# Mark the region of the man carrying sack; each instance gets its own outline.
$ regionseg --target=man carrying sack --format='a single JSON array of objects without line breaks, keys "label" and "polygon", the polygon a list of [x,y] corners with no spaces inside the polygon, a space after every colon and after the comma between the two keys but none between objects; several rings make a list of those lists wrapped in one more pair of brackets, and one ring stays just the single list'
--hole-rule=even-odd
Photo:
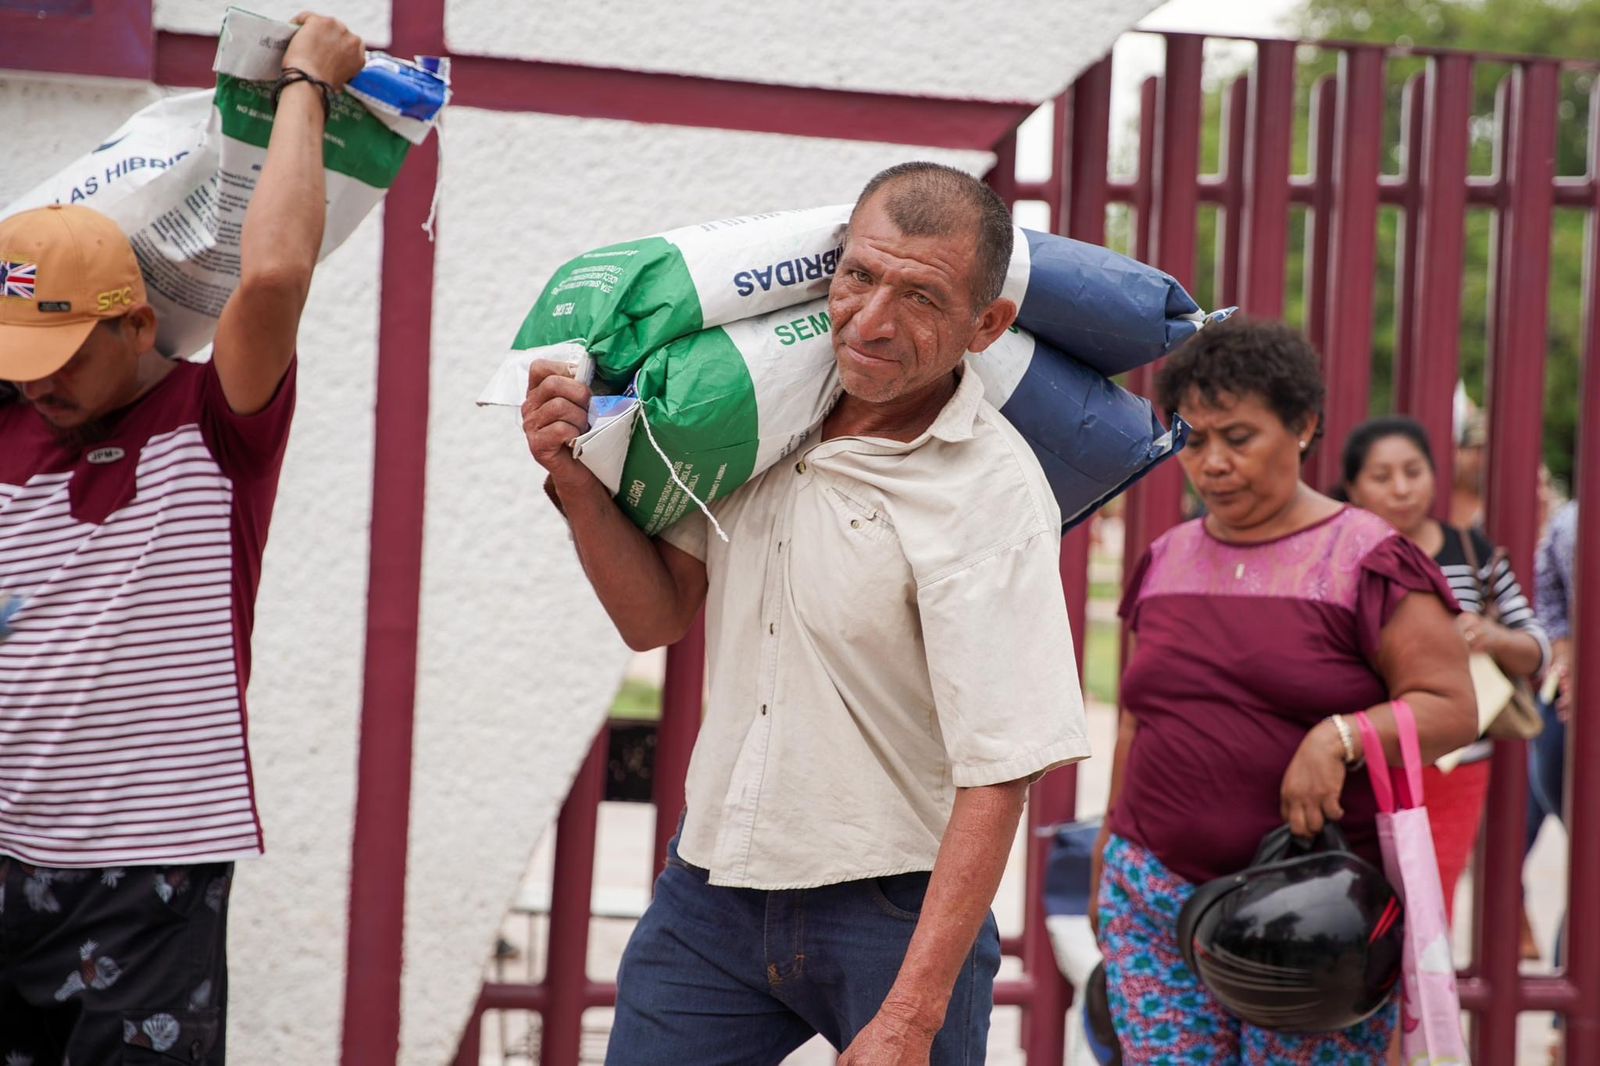
[{"label": "man carrying sack", "polygon": [[587,428],[589,392],[556,362],[533,362],[523,420],[532,453],[547,470],[591,583],[628,644],[641,649],[675,642],[706,607],[710,697],[688,775],[686,819],[622,961],[608,1064],[668,1063],[777,1063],[817,1032],[844,1053],[841,1064],[982,1062],[1001,950],[991,908],[1031,779],[1089,754],[1058,568],[1061,514],[1036,457],[985,398],[979,376],[962,370],[965,352],[983,352],[1013,323],[1016,305],[999,297],[1013,243],[1010,216],[993,192],[964,172],[913,162],[879,174],[858,199],[829,297],[832,342],[843,393],[820,427],[777,464],[710,508],[728,539],[707,536],[707,519],[694,513],[653,541],[641,532],[567,445]]},{"label": "man carrying sack", "polygon": [[335,20],[307,15],[286,53],[270,147],[243,229],[240,284],[222,310],[210,363],[170,362],[154,349],[158,325],[130,242],[110,219],[84,207],[53,206],[0,220],[0,379],[16,383],[21,400],[0,407],[0,643],[0,1061],[34,1063],[121,1063],[138,1047],[199,1064],[224,1062],[226,912],[233,861],[263,852],[244,733],[250,631],[263,551],[295,400],[295,342],[324,230],[323,134],[329,97],[363,67],[363,44]]}]

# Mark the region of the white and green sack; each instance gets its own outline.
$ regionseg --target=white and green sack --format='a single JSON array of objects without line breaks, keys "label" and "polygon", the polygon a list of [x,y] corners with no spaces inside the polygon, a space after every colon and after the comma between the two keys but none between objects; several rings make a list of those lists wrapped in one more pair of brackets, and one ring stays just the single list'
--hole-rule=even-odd
[{"label": "white and green sack", "polygon": [[[589,431],[573,443],[575,454],[610,488],[631,519],[651,535],[731,492],[787,454],[818,425],[839,393],[825,295],[840,256],[850,208],[841,206],[715,222],[599,249],[566,263],[545,288],[479,403],[518,406],[525,397],[528,367],[535,358],[565,362],[595,388]],[[1205,316],[1171,276],[1101,247],[1018,229],[1004,291],[1020,307],[1018,327],[971,360],[989,400],[1029,441],[1059,501],[1065,526],[1080,521],[1180,447],[1186,431],[1180,422],[1168,431],[1147,402],[1114,384],[1106,375],[1151,361],[1226,311]]]},{"label": "white and green sack", "polygon": [[[695,508],[723,498],[794,450],[822,421],[840,392],[826,299],[701,332],[666,345],[647,356],[631,387],[621,395],[597,396],[590,407],[590,430],[574,442],[574,454],[605,484],[631,519],[648,534],[660,533]],[[1060,505],[1064,528],[1080,522],[1182,446],[1186,428],[1175,419],[1171,431],[1162,425],[1148,401],[1125,390],[1096,371],[1014,327],[982,353],[968,356],[969,368],[983,380],[986,398],[1027,439]],[[479,398],[479,403],[518,406],[524,397],[530,352],[506,364]],[[582,348],[545,353],[580,357]]]},{"label": "white and green sack", "polygon": [[[0,217],[52,203],[84,204],[115,218],[134,246],[159,323],[158,348],[169,357],[187,357],[210,343],[223,306],[239,282],[241,233],[272,130],[274,111],[269,92],[296,27],[230,8],[222,27],[215,66],[216,89],[169,96],[140,111],[95,149],[0,211]],[[394,181],[412,143],[422,143],[448,99],[448,70],[441,60],[420,59],[414,64],[373,52],[364,70],[334,102],[323,141],[328,215],[320,257],[325,257],[346,240]]]},{"label": "white and green sack", "polygon": [[713,221],[586,252],[560,267],[545,287],[512,343],[513,352],[527,352],[526,360],[551,357],[550,347],[577,343],[587,350],[602,386],[625,387],[651,352],[670,342],[716,326],[751,318],[825,296],[841,252],[850,204],[805,210],[778,212]]},{"label": "white and green sack", "polygon": [[[573,443],[575,455],[606,485],[636,524],[652,535],[664,530],[697,506],[721,499],[792,451],[821,421],[839,393],[826,298],[696,333],[659,347],[643,361],[630,388],[620,395],[596,396],[590,407],[590,430]],[[519,406],[525,394],[528,365],[536,358],[578,359],[583,349],[574,347],[515,353],[479,397],[479,405]]]}]

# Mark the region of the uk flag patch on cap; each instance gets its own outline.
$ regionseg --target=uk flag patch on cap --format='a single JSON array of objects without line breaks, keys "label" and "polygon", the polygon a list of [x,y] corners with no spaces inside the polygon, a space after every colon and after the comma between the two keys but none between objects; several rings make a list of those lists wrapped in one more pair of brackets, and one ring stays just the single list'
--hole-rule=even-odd
[{"label": "uk flag patch on cap", "polygon": [[13,262],[0,260],[0,297],[16,297],[30,300],[34,298],[37,270],[37,264]]}]

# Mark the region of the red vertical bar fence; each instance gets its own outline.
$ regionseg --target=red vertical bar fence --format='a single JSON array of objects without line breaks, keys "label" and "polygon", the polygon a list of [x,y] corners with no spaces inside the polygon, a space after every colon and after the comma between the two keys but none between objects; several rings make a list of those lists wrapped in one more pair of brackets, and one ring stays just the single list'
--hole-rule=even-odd
[{"label": "red vertical bar fence", "polygon": [[663,687],[661,716],[657,732],[652,791],[656,822],[652,872],[659,872],[665,864],[668,843],[676,831],[679,819],[685,808],[685,779],[703,708],[704,666],[704,619],[702,614],[683,638],[668,649]]},{"label": "red vertical bar fence", "polygon": [[1133,256],[1142,261],[1149,261],[1154,231],[1155,173],[1157,153],[1156,134],[1159,109],[1161,79],[1151,76],[1142,82],[1140,91],[1139,134],[1137,169],[1131,203],[1133,210]]},{"label": "red vertical bar fence", "polygon": [[1566,976],[1577,992],[1565,1018],[1566,1062],[1571,1066],[1600,1061],[1600,921],[1582,911],[1600,899],[1600,793],[1600,727],[1596,722],[1596,708],[1600,706],[1600,599],[1592,576],[1600,572],[1600,411],[1600,87],[1592,94],[1588,177],[1590,188],[1584,303],[1582,398],[1576,492],[1581,517],[1574,572],[1588,577],[1575,604],[1573,705],[1580,710],[1567,732],[1567,774],[1570,852]]},{"label": "red vertical bar fence", "polygon": [[[1487,494],[1489,527],[1495,542],[1504,546],[1518,575],[1531,580],[1533,552],[1540,531],[1534,472],[1542,459],[1544,371],[1559,69],[1553,62],[1526,62],[1512,72],[1512,122],[1504,152],[1506,192],[1495,242],[1495,260],[1515,267],[1499,271],[1494,299],[1496,327],[1491,348],[1488,405],[1490,440]],[[1482,1063],[1516,1061],[1518,939],[1527,773],[1525,743],[1504,741],[1497,746],[1490,785],[1483,860],[1480,866],[1478,971],[1491,993],[1474,1029],[1474,1058]]]},{"label": "red vertical bar fence", "polygon": [[[1194,282],[1201,122],[1203,37],[1175,34],[1166,36],[1166,72],[1160,86],[1158,115],[1152,134],[1154,148],[1152,222],[1147,228],[1150,261],[1189,287]],[[1169,462],[1156,469],[1130,491],[1127,508],[1124,557],[1130,562],[1139,558],[1155,537],[1182,518],[1183,477],[1175,462]],[[1149,396],[1153,385],[1154,367],[1144,367],[1130,376],[1135,388]]]},{"label": "red vertical bar fence", "polygon": [[603,797],[609,730],[603,725],[583,763],[557,821],[554,863],[556,872],[551,890],[545,1007],[543,1011],[540,1050],[540,1066],[571,1066],[579,1060],[587,978],[587,959],[591,919],[591,897],[599,805]]},{"label": "red vertical bar fence", "polygon": [[1393,355],[1393,393],[1397,409],[1406,410],[1405,397],[1412,384],[1406,380],[1414,365],[1412,331],[1402,326],[1413,319],[1415,311],[1421,217],[1421,174],[1424,164],[1426,94],[1427,74],[1419,73],[1407,79],[1402,91],[1402,110],[1400,156],[1403,161],[1400,195],[1401,217],[1396,271],[1395,319],[1396,327]]},{"label": "red vertical bar fence", "polygon": [[[1398,356],[1396,406],[1418,418],[1438,445],[1435,455],[1437,482],[1441,487],[1452,484],[1452,398],[1459,371],[1461,289],[1472,100],[1472,62],[1468,56],[1450,55],[1431,60],[1425,87],[1425,101],[1419,169],[1407,175],[1416,187],[1417,236],[1413,274],[1415,281],[1414,311],[1397,317],[1400,329],[1410,337],[1403,359]],[[1436,502],[1435,517],[1447,516],[1449,493],[1440,491]]]},{"label": "red vertical bar fence", "polygon": [[1219,193],[1222,210],[1218,220],[1217,253],[1214,268],[1217,279],[1214,306],[1236,306],[1240,300],[1245,198],[1248,142],[1247,123],[1251,95],[1249,76],[1240,76],[1229,85],[1225,97],[1223,132],[1224,152]]},{"label": "red vertical bar fence", "polygon": [[1323,351],[1328,388],[1324,420],[1325,443],[1310,460],[1311,481],[1316,488],[1326,490],[1337,480],[1337,452],[1347,433],[1367,416],[1370,390],[1378,195],[1384,116],[1384,52],[1376,47],[1353,47],[1340,54],[1331,242],[1328,275],[1328,303],[1338,311],[1327,316]]},{"label": "red vertical bar fence", "polygon": [[[1095,243],[1105,242],[1109,199],[1108,163],[1109,157],[1111,88],[1111,63],[1109,56],[1080,76],[1072,91],[1071,141],[1064,158],[1058,158],[1057,172],[1061,177],[1063,209],[1056,219],[1056,230],[1079,240]],[[1089,528],[1086,522],[1069,533],[1062,546],[1062,572],[1079,671],[1081,677],[1088,634],[1087,604],[1089,589]],[[1060,820],[1070,819],[1075,809],[1076,767],[1067,774],[1051,775],[1071,780],[1060,788],[1068,797],[1065,809],[1050,812]]]},{"label": "red vertical bar fence", "polygon": [[1338,84],[1336,77],[1326,76],[1317,81],[1312,91],[1311,108],[1311,209],[1305,267],[1305,332],[1316,350],[1326,353],[1331,286],[1330,286],[1334,174],[1337,124]]},{"label": "red vertical bar fence", "polygon": [[1248,149],[1244,171],[1243,222],[1244,236],[1241,253],[1241,283],[1238,301],[1246,313],[1274,318],[1282,314],[1285,296],[1289,198],[1293,142],[1295,55],[1293,42],[1260,42],[1250,85]]},{"label": "red vertical bar fence", "polygon": [[1016,175],[1016,165],[1017,139],[1016,134],[1012,133],[1002,140],[995,148],[996,162],[992,169],[986,174],[984,179],[1009,206],[1017,199],[1018,187]]}]

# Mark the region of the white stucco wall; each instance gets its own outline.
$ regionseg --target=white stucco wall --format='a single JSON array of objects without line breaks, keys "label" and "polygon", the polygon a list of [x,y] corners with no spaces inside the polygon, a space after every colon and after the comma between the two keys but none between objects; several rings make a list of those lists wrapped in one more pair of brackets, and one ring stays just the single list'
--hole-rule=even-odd
[{"label": "white stucco wall", "polygon": [[1158,4],[1152,0],[1064,0],[999,3],[884,0],[867,6],[850,0],[762,3],[745,0],[704,0],[675,4],[646,0],[614,0],[601,4],[505,4],[498,0],[451,0],[447,12],[447,39],[453,51],[777,83],[998,100],[1044,100],[1058,93],[1084,66],[1108,52],[1116,37]]},{"label": "white stucco wall", "polygon": [[230,1052],[243,1064],[336,1062],[339,1045],[357,736],[363,676],[377,338],[380,208],[320,268],[301,330],[298,411],[284,468],[258,599],[250,705],[250,743],[268,853],[263,860],[240,865],[231,914]]},{"label": "white stucco wall", "polygon": [[[508,411],[475,409],[471,402],[552,268],[586,247],[711,217],[848,199],[877,168],[928,154],[982,173],[989,155],[459,109],[446,121],[434,320],[434,354],[404,989],[403,1062],[441,1066],[454,1048],[502,914],[616,687],[628,656],[593,601]],[[364,640],[381,210],[321,268],[302,331],[299,414],[289,450],[258,605],[250,733],[269,856],[240,868],[233,911],[231,1051],[238,1064],[333,1063],[339,1057],[349,857]],[[744,9],[725,0],[701,0],[692,13],[635,2],[584,8],[452,0],[448,34],[455,50],[818,85],[1007,99],[1051,97],[1152,3],[1032,0],[1010,6],[1003,24],[975,0],[933,9],[898,3],[863,14],[837,0]],[[95,143],[158,91],[4,75],[0,80],[0,206]],[[215,0],[157,0],[161,28],[213,33],[225,5]],[[337,0],[320,6],[376,41],[388,38],[389,6],[381,0]],[[287,17],[305,0],[251,0],[251,9]]]},{"label": "white stucco wall", "polygon": [[311,4],[296,0],[249,0],[233,5],[226,0],[153,0],[153,19],[158,28],[169,31],[202,34],[216,34],[227,6],[238,6],[267,17],[287,20],[307,9],[342,20],[371,47],[384,47],[390,41],[391,7],[388,0],[319,0]]}]

